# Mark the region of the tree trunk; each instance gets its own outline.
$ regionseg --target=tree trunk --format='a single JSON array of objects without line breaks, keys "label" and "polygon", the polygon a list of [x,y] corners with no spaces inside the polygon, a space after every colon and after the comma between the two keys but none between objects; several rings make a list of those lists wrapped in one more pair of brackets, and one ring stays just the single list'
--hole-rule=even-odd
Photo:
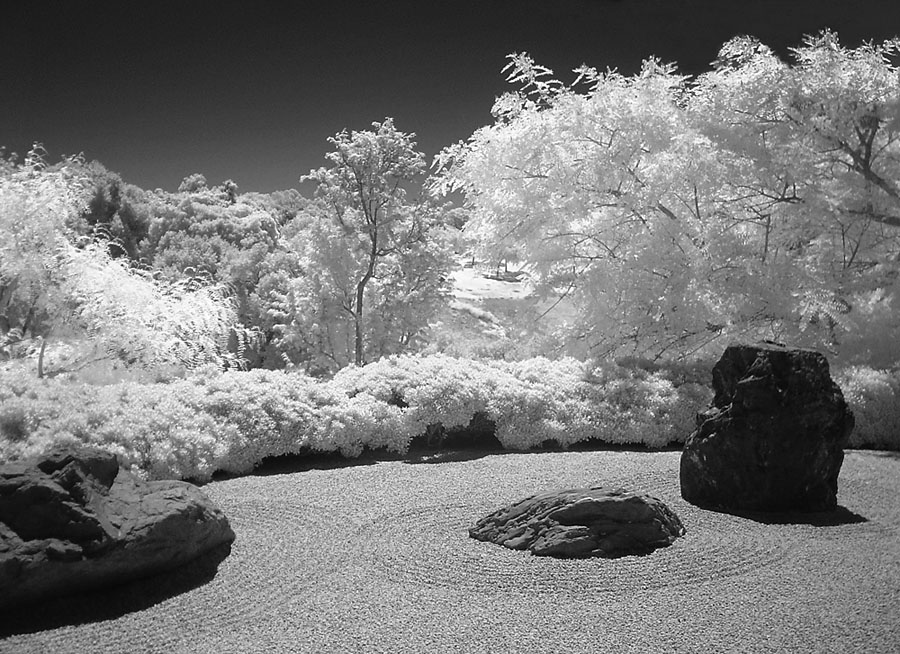
[{"label": "tree trunk", "polygon": [[370,234],[372,246],[371,246],[369,263],[366,272],[360,281],[357,286],[356,298],[355,321],[355,361],[356,365],[361,366],[365,364],[365,353],[363,335],[364,295],[366,286],[370,280],[374,277],[378,254],[377,245],[377,233]]},{"label": "tree trunk", "polygon": [[41,345],[39,353],[37,374],[39,379],[42,379],[44,376],[44,368],[43,370],[44,357],[46,346],[46,338],[42,337],[41,340]]},{"label": "tree trunk", "polygon": [[355,321],[355,362],[357,366],[363,365],[364,359],[364,344],[362,327],[365,285],[368,281],[368,274],[360,282],[357,287],[356,308],[354,317]]}]

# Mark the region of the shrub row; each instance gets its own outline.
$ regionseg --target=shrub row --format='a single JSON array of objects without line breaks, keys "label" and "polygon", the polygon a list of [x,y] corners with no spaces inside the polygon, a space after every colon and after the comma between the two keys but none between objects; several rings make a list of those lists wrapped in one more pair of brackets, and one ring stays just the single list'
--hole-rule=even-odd
[{"label": "shrub row", "polygon": [[[539,358],[518,362],[479,361],[436,355],[391,357],[364,367],[347,367],[329,381],[318,381],[301,374],[259,370],[208,375],[151,384],[129,382],[100,386],[0,372],[0,462],[38,454],[60,443],[92,444],[117,453],[125,464],[144,478],[209,479],[216,470],[245,474],[266,457],[310,451],[339,452],[348,457],[358,456],[367,447],[405,454],[413,438],[437,423],[447,429],[466,427],[477,415],[491,420],[501,445],[510,450],[528,450],[551,440],[564,447],[588,440],[656,448],[683,441],[693,429],[695,412],[709,403],[713,392],[682,371],[610,364],[598,368],[570,359],[555,361]],[[900,448],[900,373],[850,367],[835,375],[857,417],[851,447]]]},{"label": "shrub row", "polygon": [[611,444],[630,444],[658,447],[683,440],[693,427],[693,417],[697,409],[709,401],[712,393],[703,385],[686,383],[677,386],[661,371],[651,372],[612,365],[596,368],[573,359],[551,360],[540,357],[517,362],[481,361],[435,355],[426,357],[401,357],[386,359],[360,368],[348,367],[338,373],[330,384],[351,397],[365,393],[380,401],[401,406],[412,433],[422,433],[428,425],[438,423],[447,428],[464,427],[479,413],[496,424],[496,437],[506,449],[527,450],[551,439],[564,447],[593,438]]},{"label": "shrub row", "polygon": [[849,446],[853,448],[868,448],[900,451],[900,368],[885,370],[874,369],[864,366],[851,366],[835,372],[834,376],[855,416],[855,426],[850,438]]},{"label": "shrub row", "polygon": [[337,451],[346,456],[357,456],[367,447],[405,453],[412,439],[437,423],[446,428],[465,427],[478,413],[496,424],[496,436],[507,449],[526,450],[553,439],[564,447],[591,438],[610,443],[660,447],[685,438],[692,428],[694,412],[709,400],[710,391],[700,384],[675,384],[662,373],[611,366],[595,369],[573,360],[551,361],[539,358],[517,363],[472,361],[437,355],[425,357],[397,356],[360,368],[345,368],[331,381],[321,382],[300,374],[258,370],[227,373],[154,384],[128,382],[98,386],[0,373],[0,461],[38,454],[59,443],[95,444],[119,455],[125,464],[144,477],[206,480],[217,470],[244,474],[266,457],[309,451]]}]

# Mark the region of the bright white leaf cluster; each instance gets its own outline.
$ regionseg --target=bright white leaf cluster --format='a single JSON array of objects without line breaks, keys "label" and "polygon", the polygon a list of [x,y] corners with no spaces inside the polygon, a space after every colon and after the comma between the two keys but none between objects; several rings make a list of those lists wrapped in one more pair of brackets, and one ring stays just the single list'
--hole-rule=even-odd
[{"label": "bright white leaf cluster", "polygon": [[40,337],[45,342],[58,338],[78,341],[89,346],[82,349],[115,358],[125,364],[150,368],[173,364],[191,369],[208,364],[231,367],[240,367],[240,347],[229,347],[229,338],[241,343],[235,308],[227,288],[190,280],[169,283],[129,264],[125,258],[112,258],[108,241],[76,236],[70,228],[84,208],[89,190],[79,161],[71,159],[49,168],[37,148],[20,164],[6,161],[0,171],[0,293],[4,302],[0,314],[6,326],[0,336],[8,343],[14,331],[19,339]]},{"label": "bright white leaf cluster", "polygon": [[542,295],[571,298],[581,311],[569,334],[597,354],[686,355],[735,337],[784,339],[828,348],[834,353],[864,359],[900,334],[898,322],[868,330],[860,307],[872,303],[875,291],[887,303],[900,292],[900,92],[896,62],[898,42],[844,49],[832,32],[823,32],[794,50],[795,65],[788,65],[755,39],[741,36],[725,44],[712,71],[693,80],[678,74],[675,67],[651,59],[632,77],[580,67],[576,84],[563,85],[525,55],[510,55],[509,78],[523,88],[498,100],[495,123],[476,131],[468,141],[446,148],[437,158],[434,192],[464,191],[473,216],[466,228],[477,241],[483,258],[511,250],[529,267]]},{"label": "bright white leaf cluster", "polygon": [[240,359],[228,349],[229,339],[238,322],[235,306],[225,287],[191,280],[168,281],[156,278],[149,272],[133,268],[126,260],[110,258],[106,243],[98,242],[78,248],[63,242],[60,254],[64,279],[60,288],[71,303],[74,317],[81,326],[116,358],[148,368],[175,364],[191,369],[210,364],[239,367]]}]

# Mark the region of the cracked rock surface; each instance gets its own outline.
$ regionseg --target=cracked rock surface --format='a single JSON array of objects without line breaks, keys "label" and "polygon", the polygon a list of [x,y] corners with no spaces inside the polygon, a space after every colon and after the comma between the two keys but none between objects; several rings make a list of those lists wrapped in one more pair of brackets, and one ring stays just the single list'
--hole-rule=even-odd
[{"label": "cracked rock surface", "polygon": [[0,589],[0,608],[120,583],[178,567],[219,546],[233,542],[235,536],[225,516],[200,489],[184,481],[143,481],[119,466],[116,455],[94,448],[62,448],[30,461],[14,462],[0,466]]},{"label": "cracked rock surface", "polygon": [[698,415],[696,431],[685,442],[680,468],[680,482],[683,498],[699,507],[728,511],[784,512],[789,511],[831,511],[837,507],[837,485],[844,451],[855,422],[840,389],[831,377],[826,357],[816,351],[763,343],[755,345],[736,344],[728,347],[711,373],[715,396],[711,407]]},{"label": "cracked rock surface", "polygon": [[568,490],[538,494],[503,508],[481,519],[468,531],[471,538],[496,543],[515,550],[529,550],[533,555],[563,558],[615,557],[648,554],[660,547],[671,545],[685,530],[678,516],[661,501],[648,495],[599,486],[589,488]]}]

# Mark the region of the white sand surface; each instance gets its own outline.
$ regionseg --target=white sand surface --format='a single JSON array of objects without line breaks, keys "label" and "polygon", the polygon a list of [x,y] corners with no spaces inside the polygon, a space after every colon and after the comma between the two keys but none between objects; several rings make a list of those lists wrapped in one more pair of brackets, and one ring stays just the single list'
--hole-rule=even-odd
[{"label": "white sand surface", "polygon": [[[662,452],[572,452],[492,455],[438,464],[391,461],[340,468],[253,475],[207,484],[204,489],[229,517],[238,538],[212,581],[144,608],[108,619],[17,634],[0,640],[0,652],[328,652],[703,652],[895,652],[900,647],[900,458],[896,453],[849,451],[840,478],[839,501],[850,520],[837,525],[773,524],[698,509],[679,498],[677,451]],[[682,518],[688,532],[672,546],[645,557],[575,560],[541,558],[467,538],[467,526],[501,505],[543,490],[580,487],[602,483],[645,491],[662,499]]]}]

